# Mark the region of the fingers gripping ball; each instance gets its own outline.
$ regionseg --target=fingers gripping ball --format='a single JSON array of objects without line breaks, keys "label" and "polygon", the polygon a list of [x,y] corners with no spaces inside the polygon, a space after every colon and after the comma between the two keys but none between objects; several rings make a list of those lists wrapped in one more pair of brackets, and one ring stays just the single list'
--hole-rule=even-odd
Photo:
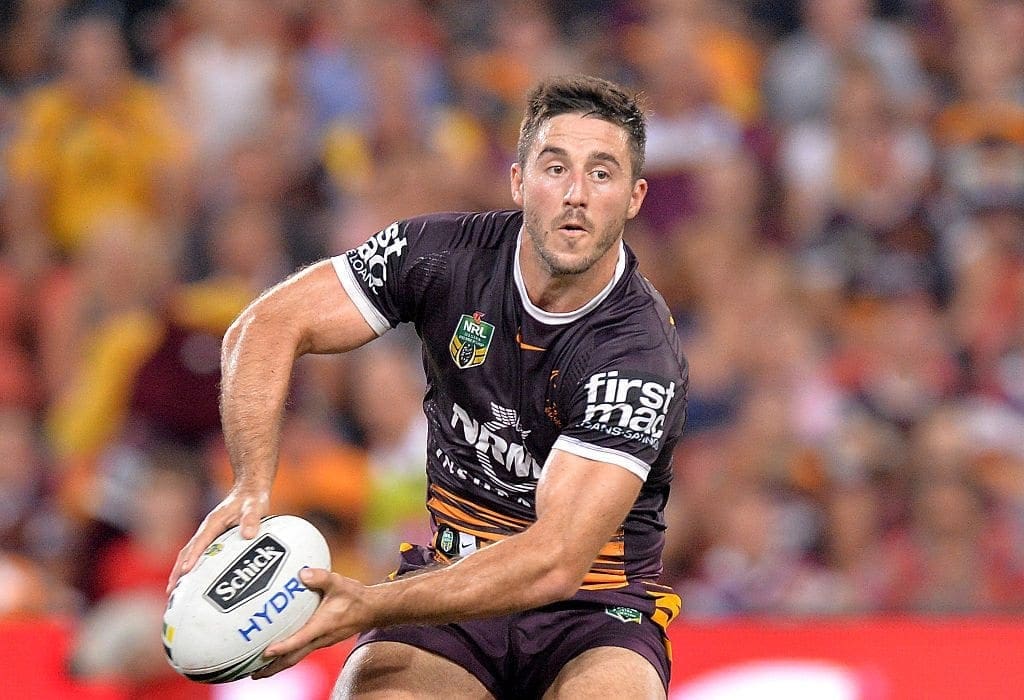
[{"label": "fingers gripping ball", "polygon": [[308,621],[320,603],[320,592],[303,587],[298,574],[303,567],[330,568],[329,548],[322,534],[308,521],[290,514],[263,518],[257,536],[251,540],[242,539],[238,526],[230,529],[215,540],[200,557],[192,571],[181,577],[170,594],[163,620],[163,642],[171,667],[186,677],[203,683],[222,683],[244,678],[270,662],[261,656],[267,646],[294,633]]}]

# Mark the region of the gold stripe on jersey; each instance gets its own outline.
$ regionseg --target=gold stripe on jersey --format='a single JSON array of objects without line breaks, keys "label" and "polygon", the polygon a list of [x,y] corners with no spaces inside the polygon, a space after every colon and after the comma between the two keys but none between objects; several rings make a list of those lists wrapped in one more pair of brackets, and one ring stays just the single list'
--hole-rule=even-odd
[{"label": "gold stripe on jersey", "polygon": [[[625,569],[623,531],[621,525],[610,540],[602,546],[591,566],[590,571],[584,579],[584,588],[593,583],[625,583]],[[598,581],[598,576],[615,576],[615,580],[611,581],[606,578]]]},{"label": "gold stripe on jersey", "polygon": [[487,516],[497,522],[506,524],[510,527],[518,526],[518,529],[524,529],[533,521],[503,514],[455,494],[436,484],[431,484],[430,489],[430,496],[441,498],[451,503]]},{"label": "gold stripe on jersey", "polygon": [[442,512],[450,518],[462,520],[479,528],[486,528],[494,532],[507,535],[523,531],[530,525],[531,521],[516,518],[505,515],[458,496],[436,485],[430,485],[427,507],[432,512]]},{"label": "gold stripe on jersey", "polygon": [[622,562],[624,557],[625,551],[622,529],[620,528],[609,542],[604,545],[598,554],[598,558],[612,560]]},{"label": "gold stripe on jersey", "polygon": [[583,582],[580,588],[583,590],[601,590],[627,587],[629,584],[624,570],[611,573],[607,573],[595,571],[592,568],[584,577]]},{"label": "gold stripe on jersey", "polygon": [[432,504],[428,503],[428,507],[432,512],[435,522],[439,525],[449,525],[459,531],[487,540],[496,540],[505,538],[509,534],[501,528],[488,525],[450,506],[443,504]]},{"label": "gold stripe on jersey", "polygon": [[602,590],[622,588],[629,585],[625,569],[623,532],[621,526],[611,540],[602,547],[583,580],[581,590]]},{"label": "gold stripe on jersey", "polygon": [[620,582],[616,582],[612,583],[595,583],[582,585],[580,589],[589,591],[612,590],[622,589],[628,586],[628,583]]},{"label": "gold stripe on jersey", "polygon": [[[529,521],[504,515],[454,494],[433,483],[429,490],[427,505],[437,525],[448,525],[459,531],[478,538],[485,544],[501,540],[523,531],[533,523]],[[624,588],[630,584],[626,574],[624,534],[621,526],[613,537],[602,547],[583,580],[581,590],[603,590]],[[435,551],[435,555],[441,561],[450,561],[443,554]]]}]

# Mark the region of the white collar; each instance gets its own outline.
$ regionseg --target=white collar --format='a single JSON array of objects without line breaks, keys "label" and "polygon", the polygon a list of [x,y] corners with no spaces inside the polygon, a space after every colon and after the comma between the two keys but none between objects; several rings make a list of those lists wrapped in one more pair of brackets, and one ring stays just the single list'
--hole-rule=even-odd
[{"label": "white collar", "polygon": [[527,313],[536,320],[542,323],[550,325],[564,325],[575,321],[583,317],[595,308],[608,296],[615,285],[621,278],[624,273],[626,265],[626,258],[624,246],[620,239],[619,246],[619,253],[613,277],[606,286],[584,305],[574,311],[566,312],[552,312],[546,311],[535,305],[530,299],[526,289],[522,274],[520,262],[520,253],[523,229],[521,228],[517,238],[514,256],[514,280],[524,307]]}]

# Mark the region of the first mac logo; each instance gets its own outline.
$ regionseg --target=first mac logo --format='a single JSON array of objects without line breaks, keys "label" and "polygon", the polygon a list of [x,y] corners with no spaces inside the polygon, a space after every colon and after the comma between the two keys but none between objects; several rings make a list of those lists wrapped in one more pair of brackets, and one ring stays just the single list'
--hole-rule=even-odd
[{"label": "first mac logo", "polygon": [[228,568],[204,593],[204,597],[222,612],[228,612],[249,601],[269,588],[288,551],[284,545],[270,535],[265,535],[256,541],[231,564]]}]

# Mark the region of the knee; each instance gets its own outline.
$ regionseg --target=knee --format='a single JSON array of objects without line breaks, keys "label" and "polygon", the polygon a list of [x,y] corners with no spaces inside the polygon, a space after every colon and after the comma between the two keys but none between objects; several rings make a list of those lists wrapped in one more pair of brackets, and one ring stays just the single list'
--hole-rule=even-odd
[{"label": "knee", "polygon": [[409,649],[402,649],[403,645],[396,645],[385,643],[372,643],[358,648],[346,660],[332,694],[331,700],[351,700],[356,698],[366,700],[378,694],[382,697],[390,688],[393,694],[391,679],[399,677],[410,668],[410,655]]},{"label": "knee", "polygon": [[490,695],[478,679],[461,667],[439,656],[412,646],[396,642],[377,641],[363,646],[352,653],[345,664],[332,695],[332,700],[421,700],[425,698],[470,698],[491,699]]}]

